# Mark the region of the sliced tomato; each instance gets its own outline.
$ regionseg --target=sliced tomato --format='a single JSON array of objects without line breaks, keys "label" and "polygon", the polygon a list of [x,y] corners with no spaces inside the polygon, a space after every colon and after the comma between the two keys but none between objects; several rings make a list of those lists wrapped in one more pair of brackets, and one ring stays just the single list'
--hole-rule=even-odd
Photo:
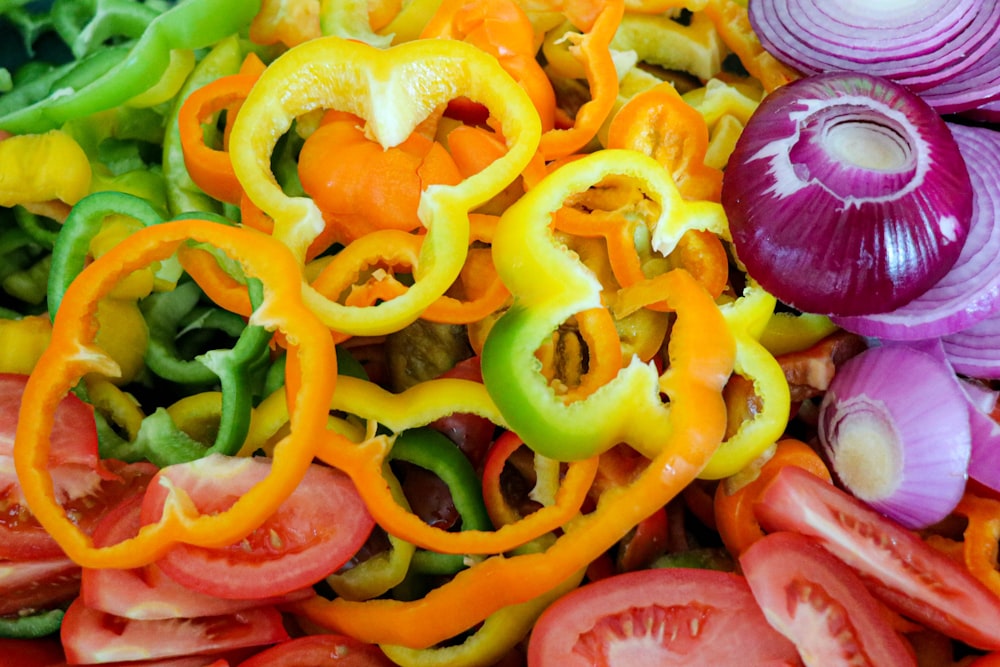
[{"label": "sliced tomato", "polygon": [[377,646],[361,642],[348,636],[329,634],[306,636],[290,640],[269,648],[241,663],[238,667],[314,667],[326,666],[357,667],[392,667],[393,664]]},{"label": "sliced tomato", "polygon": [[[137,620],[150,620],[231,614],[257,606],[272,605],[304,599],[313,595],[312,588],[308,587],[281,597],[239,600],[219,598],[183,586],[166,575],[154,563],[146,567],[128,570],[114,569],[83,569],[80,594],[86,606],[107,613]],[[109,513],[94,530],[93,539],[96,547],[109,546],[134,536],[140,528],[142,498],[138,496]]]},{"label": "sliced tomato", "polygon": [[[144,491],[145,486],[158,469],[150,463],[127,464],[119,461],[103,461],[99,459],[97,432],[92,407],[71,394],[63,398],[54,415],[49,464],[54,490],[67,512],[84,532],[90,532],[104,514],[126,497]],[[12,374],[0,374],[0,559],[23,561],[63,556],[62,549],[37,521],[25,504],[12,462],[17,420],[28,376]]]},{"label": "sliced tomato", "polygon": [[270,645],[289,639],[281,615],[274,607],[261,607],[234,614],[196,618],[142,621],[127,619],[87,608],[79,598],[69,606],[63,620],[60,635],[69,664],[162,659],[196,655],[213,655],[244,647]]},{"label": "sliced tomato", "polygon": [[[229,547],[213,549],[181,544],[172,548],[156,563],[167,575],[186,587],[214,596],[237,599],[257,599],[285,595],[311,585],[335,571],[362,547],[374,527],[374,521],[350,479],[338,470],[314,463],[309,469],[291,496],[257,529],[240,542]],[[196,461],[164,468],[149,486],[143,502],[141,516],[143,524],[158,521],[171,488],[182,489],[202,513],[218,512],[229,508],[239,496],[264,479],[271,471],[270,459],[212,455]],[[162,475],[170,483],[156,483]]]},{"label": "sliced tomato", "polygon": [[865,664],[883,667],[902,666],[916,667],[916,660],[909,646],[890,624],[883,605],[875,599],[858,576],[844,563],[825,550],[812,539],[797,533],[779,531],[759,539],[744,552],[739,561],[754,596],[771,625],[794,643],[806,664],[832,667]]},{"label": "sliced tomato", "polygon": [[744,577],[728,572],[682,568],[662,568],[619,574],[578,588],[557,600],[539,618],[531,635],[528,648],[529,667],[589,665],[623,666],[684,664],[695,665],[727,665],[798,664],[798,655],[794,645],[770,626],[754,599]]},{"label": "sliced tomato", "polygon": [[837,487],[796,466],[785,466],[761,493],[754,511],[766,531],[794,531],[813,537],[826,549],[856,571],[875,596],[900,614],[972,646],[988,650],[1000,649],[1000,635],[997,624],[1000,617],[1000,599],[956,562],[928,545],[913,533],[884,517]]},{"label": "sliced tomato", "polygon": [[80,587],[81,569],[73,561],[62,555],[50,559],[29,561],[0,561],[0,615],[16,614],[23,609],[47,609],[69,600],[77,595]]},{"label": "sliced tomato", "polygon": [[[59,556],[62,552],[58,545],[35,520],[24,503],[13,462],[13,451],[18,418],[27,379],[27,375],[13,374],[0,374],[0,558],[22,560]],[[96,426],[92,408],[73,395],[67,395],[60,403],[54,415],[49,462],[49,469],[57,497],[64,501],[84,498],[93,494],[107,475],[100,464]]]},{"label": "sliced tomato", "polygon": [[65,665],[65,657],[61,645],[55,639],[12,639],[0,638],[0,667],[57,667]]}]

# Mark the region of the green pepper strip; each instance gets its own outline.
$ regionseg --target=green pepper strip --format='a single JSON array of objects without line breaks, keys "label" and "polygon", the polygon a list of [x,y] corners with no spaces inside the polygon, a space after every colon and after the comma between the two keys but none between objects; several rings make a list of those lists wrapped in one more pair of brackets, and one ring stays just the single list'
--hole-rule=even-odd
[{"label": "green pepper strip", "polygon": [[[476,554],[499,553],[511,550],[559,528],[579,512],[597,471],[597,458],[573,462],[568,466],[552,505],[545,506],[516,522],[491,531],[467,530],[449,532],[429,525],[395,500],[384,474],[384,462],[390,454],[392,445],[388,437],[373,435],[361,443],[342,443],[324,447],[321,456],[325,462],[341,469],[350,476],[374,518],[387,532],[426,549],[447,554]],[[507,426],[481,382],[453,378],[440,378],[420,383],[398,394],[391,393],[373,383],[341,376],[330,409],[342,411],[385,426],[391,432],[400,433],[454,413],[478,414],[503,427]]]},{"label": "green pepper strip", "polygon": [[15,617],[0,617],[0,638],[23,639],[33,639],[48,636],[58,632],[65,612],[59,608],[26,616]]},{"label": "green pepper strip", "polygon": [[53,262],[48,284],[48,304],[51,316],[55,318],[65,293],[70,284],[85,267],[91,241],[98,233],[105,218],[110,215],[120,214],[133,218],[148,227],[162,222],[160,215],[146,200],[136,196],[110,191],[103,191],[87,195],[75,205],[60,231],[52,252]]},{"label": "green pepper strip", "polygon": [[[133,446],[144,453],[147,459],[161,467],[194,460],[215,453],[233,456],[239,451],[248,433],[253,405],[254,369],[262,368],[269,360],[269,345],[272,335],[262,326],[248,325],[242,329],[236,343],[232,349],[211,350],[195,358],[209,373],[212,379],[218,378],[221,385],[222,402],[219,426],[214,443],[208,448],[178,428],[165,408],[159,408],[143,420]],[[252,303],[259,305],[263,298],[263,290],[259,280],[249,280],[248,284]],[[151,325],[151,342],[153,329]]]},{"label": "green pepper strip", "polygon": [[58,127],[66,121],[120,105],[156,84],[170,65],[170,51],[174,49],[196,49],[210,46],[227,36],[240,31],[260,9],[260,0],[201,0],[197,2],[181,2],[159,15],[147,25],[141,36],[128,53],[128,57],[103,72],[90,83],[70,94],[49,96],[33,104],[0,117],[0,127],[15,134],[35,133]]},{"label": "green pepper strip", "polygon": [[139,38],[150,23],[157,18],[160,12],[153,8],[136,0],[57,0],[52,4],[51,17],[53,26],[62,39],[66,42],[74,56],[79,58],[101,47],[111,37]]},{"label": "green pepper strip", "polygon": [[659,377],[654,365],[642,363],[637,357],[589,396],[567,403],[560,398],[539,371],[536,351],[562,323],[584,311],[602,307],[602,284],[574,254],[556,241],[551,231],[552,216],[571,195],[586,191],[611,175],[635,180],[642,192],[660,206],[660,216],[653,227],[653,247],[667,255],[686,231],[699,228],[726,235],[726,220],[718,203],[684,201],[668,174],[656,160],[634,151],[606,149],[569,163],[555,170],[505,211],[494,235],[493,252],[497,271],[514,296],[514,304],[492,327],[483,348],[483,378],[489,393],[512,428],[533,450],[549,458],[566,461],[592,457],[625,440],[651,459],[663,444],[655,434],[666,432],[670,409],[660,401]]},{"label": "green pepper strip", "polygon": [[179,114],[185,100],[196,90],[220,77],[238,72],[244,56],[238,37],[233,35],[218,42],[194,69],[178,93],[170,115],[164,139],[162,164],[167,186],[167,204],[172,215],[193,211],[221,212],[222,205],[204,192],[196,185],[186,168],[179,126]]},{"label": "green pepper strip", "polygon": [[[214,548],[233,544],[261,525],[295,489],[325,439],[347,439],[327,430],[328,411],[337,381],[335,349],[328,329],[314,317],[301,299],[302,279],[298,262],[281,243],[257,232],[204,220],[180,220],[138,229],[87,266],[67,289],[54,322],[51,341],[27,382],[13,453],[18,478],[32,514],[75,563],[92,568],[137,568],[154,561],[179,542]],[[250,317],[250,324],[281,332],[281,340],[290,341],[285,382],[290,414],[290,432],[274,447],[272,472],[223,512],[203,516],[172,491],[160,522],[144,526],[135,537],[107,547],[95,548],[91,539],[72,522],[55,496],[48,465],[54,416],[58,403],[86,374],[114,375],[118,366],[94,343],[99,327],[95,314],[98,302],[130,273],[172,256],[182,244],[191,242],[212,244],[237,261],[248,276],[261,279],[265,299]]]},{"label": "green pepper strip", "polygon": [[[192,311],[203,294],[196,283],[188,282],[179,285],[173,290],[152,295],[142,301],[142,310],[150,332],[150,337],[145,356],[145,361],[150,370],[158,376],[169,381],[189,385],[202,385],[215,382],[217,375],[200,360],[181,358],[176,345],[180,324]],[[241,316],[225,311],[220,311],[233,317],[223,316],[214,323],[218,329],[234,337],[238,336],[245,326]]]},{"label": "green pepper strip", "polygon": [[[672,406],[664,429],[654,426],[644,437],[655,439],[661,446],[649,465],[628,485],[607,490],[600,498],[594,511],[565,523],[565,531],[545,552],[494,556],[464,570],[422,598],[411,602],[387,599],[353,602],[316,597],[291,605],[289,609],[326,628],[372,642],[426,648],[462,633],[502,608],[536,598],[574,576],[623,537],[635,525],[665,505],[693,480],[715,451],[725,432],[726,408],[721,392],[732,370],[735,355],[734,342],[715,303],[686,271],[674,270],[665,284],[664,297],[675,307],[677,315],[668,347],[669,363],[661,386]],[[340,447],[330,442],[321,452],[322,458]],[[644,422],[642,413],[631,413],[631,419]]]},{"label": "green pepper strip", "polygon": [[433,110],[462,95],[483,104],[492,112],[507,144],[507,152],[477,173],[455,185],[431,185],[422,192],[418,214],[427,231],[421,246],[415,281],[404,294],[372,306],[348,306],[330,300],[307,285],[303,296],[316,315],[333,330],[351,335],[381,335],[396,331],[417,319],[425,309],[445,293],[458,278],[466,260],[470,237],[469,211],[485,203],[515,181],[535,155],[541,131],[538,116],[528,96],[491,56],[468,44],[453,40],[418,40],[383,50],[335,37],[310,40],[285,52],[267,67],[241,107],[230,136],[230,153],[235,173],[250,200],[275,221],[273,235],[284,242],[303,265],[309,245],[326,229],[321,211],[309,197],[290,197],[283,192],[272,171],[272,156],[277,140],[288,132],[294,119],[315,109],[332,108],[356,114],[366,121],[366,130],[385,147],[401,144]]},{"label": "green pepper strip", "polygon": [[[483,500],[482,491],[476,472],[469,460],[454,443],[441,433],[429,428],[420,428],[404,431],[394,440],[389,459],[404,461],[428,470],[438,476],[447,486],[460,517],[462,530],[490,530],[492,525]],[[466,566],[465,557],[459,554],[444,554],[422,549],[414,554],[412,567],[421,574],[453,574]]]}]

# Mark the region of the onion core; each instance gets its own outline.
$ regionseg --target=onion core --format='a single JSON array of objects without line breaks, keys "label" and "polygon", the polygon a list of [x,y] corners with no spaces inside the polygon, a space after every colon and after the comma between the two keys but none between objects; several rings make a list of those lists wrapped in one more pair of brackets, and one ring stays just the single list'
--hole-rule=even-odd
[{"label": "onion core", "polygon": [[858,315],[889,311],[917,297],[937,282],[955,263],[967,238],[972,212],[972,184],[954,138],[942,118],[917,95],[890,81],[865,74],[838,72],[803,78],[779,88],[766,97],[749,120],[731,156],[723,184],[722,197],[737,254],[751,276],[776,297],[802,311],[837,316]]},{"label": "onion core", "polygon": [[889,346],[871,348],[844,363],[834,377],[820,407],[818,438],[834,473],[841,484],[862,501],[909,528],[923,528],[945,518],[958,503],[965,488],[972,445],[968,400],[944,359],[913,347]]}]

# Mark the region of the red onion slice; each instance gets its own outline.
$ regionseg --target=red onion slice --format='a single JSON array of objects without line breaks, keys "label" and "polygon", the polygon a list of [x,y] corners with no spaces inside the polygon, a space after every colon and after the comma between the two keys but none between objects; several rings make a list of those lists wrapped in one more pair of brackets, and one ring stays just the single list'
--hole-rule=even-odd
[{"label": "red onion slice", "polygon": [[967,166],[973,189],[972,216],[969,234],[956,263],[940,281],[920,296],[890,312],[857,317],[833,318],[837,325],[859,334],[893,340],[916,340],[955,333],[984,319],[1000,307],[1000,133],[986,128],[949,124],[950,128]]},{"label": "red onion slice", "polygon": [[844,363],[834,377],[820,407],[819,420],[819,440],[837,478],[851,493],[877,510],[909,528],[923,528],[945,518],[958,503],[964,490],[971,451],[971,434],[967,399],[960,389],[947,362],[909,345],[871,348]]},{"label": "red onion slice", "polygon": [[971,455],[968,468],[969,477],[990,488],[1000,492],[1000,425],[989,415],[997,404],[998,393],[980,384],[962,379],[960,383],[968,398],[972,443]]},{"label": "red onion slice", "polygon": [[972,208],[972,185],[958,146],[941,117],[917,95],[889,80],[858,73],[838,72],[799,79],[776,90],[764,98],[744,129],[727,166],[722,195],[737,255],[752,277],[780,300],[805,312],[843,316],[887,312],[918,296],[936,283],[956,261],[968,234]]},{"label": "red onion slice", "polygon": [[894,79],[916,90],[929,88],[953,78],[987,54],[1000,37],[997,25],[1000,20],[1000,3],[975,0],[911,0],[907,2],[858,3],[853,0],[755,0],[748,5],[750,21],[763,46],[777,58],[809,74],[839,70],[858,71]]},{"label": "red onion slice", "polygon": [[969,377],[983,379],[1000,379],[1000,313],[995,312],[988,317],[958,332],[944,336],[941,339],[945,353],[956,372]]},{"label": "red onion slice", "polygon": [[998,41],[985,56],[979,59],[962,72],[942,83],[927,89],[921,90],[919,94],[941,114],[947,114],[973,110],[995,99],[1000,98],[1000,41]]}]

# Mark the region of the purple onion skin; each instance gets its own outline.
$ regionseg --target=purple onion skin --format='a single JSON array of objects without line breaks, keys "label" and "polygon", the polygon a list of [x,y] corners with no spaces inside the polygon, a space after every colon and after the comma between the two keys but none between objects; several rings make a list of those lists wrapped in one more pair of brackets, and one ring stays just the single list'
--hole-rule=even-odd
[{"label": "purple onion skin", "polygon": [[737,256],[754,279],[780,300],[802,311],[839,317],[890,311],[926,291],[944,275],[956,261],[968,234],[972,211],[972,187],[966,167],[955,140],[941,117],[919,97],[889,80],[860,73],[836,72],[804,78],[779,88],[765,98],[747,124],[729,160],[722,188],[722,202],[727,214]]}]

